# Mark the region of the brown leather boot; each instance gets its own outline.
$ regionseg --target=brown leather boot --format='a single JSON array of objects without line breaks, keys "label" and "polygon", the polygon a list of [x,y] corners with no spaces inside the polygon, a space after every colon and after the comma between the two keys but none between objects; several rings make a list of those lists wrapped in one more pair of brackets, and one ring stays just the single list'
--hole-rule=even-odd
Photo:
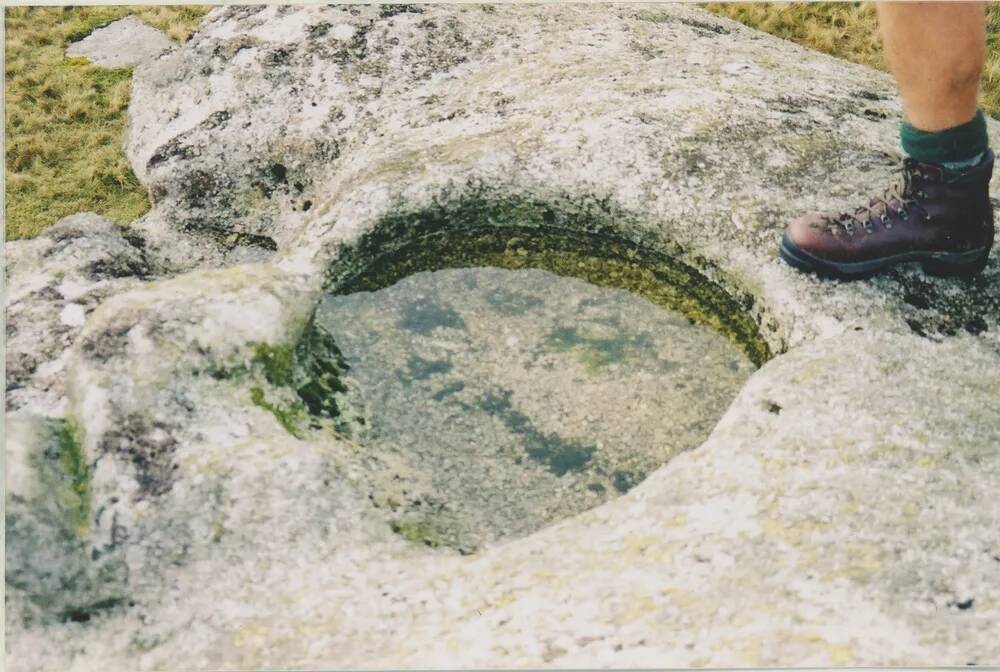
[{"label": "brown leather boot", "polygon": [[858,208],[852,213],[829,214],[813,213],[802,216],[790,224],[780,245],[780,256],[792,266],[821,275],[850,280],[868,277],[880,271],[904,262],[920,261],[925,272],[935,275],[974,275],[985,267],[994,239],[993,211],[988,191],[994,160],[994,153],[988,149],[980,163],[959,173],[938,165],[921,163],[911,158],[904,159],[898,181],[881,195],[870,199],[869,204]]}]

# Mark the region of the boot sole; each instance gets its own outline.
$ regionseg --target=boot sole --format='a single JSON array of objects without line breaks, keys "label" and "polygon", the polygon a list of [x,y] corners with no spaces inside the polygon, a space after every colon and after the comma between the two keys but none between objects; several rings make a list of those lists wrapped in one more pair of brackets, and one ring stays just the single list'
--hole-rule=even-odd
[{"label": "boot sole", "polygon": [[903,263],[920,262],[925,273],[940,277],[956,276],[961,277],[969,277],[977,274],[985,268],[990,252],[989,248],[981,248],[964,252],[913,252],[879,258],[858,262],[837,262],[821,259],[803,250],[786,236],[782,239],[779,249],[780,256],[787,264],[804,271],[813,272],[820,276],[846,280],[858,280],[868,278],[882,271]]}]

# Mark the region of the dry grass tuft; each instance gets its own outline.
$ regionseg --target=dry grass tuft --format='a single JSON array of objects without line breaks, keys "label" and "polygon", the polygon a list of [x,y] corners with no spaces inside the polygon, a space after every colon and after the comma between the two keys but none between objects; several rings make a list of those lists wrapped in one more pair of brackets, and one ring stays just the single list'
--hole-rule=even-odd
[{"label": "dry grass tuft", "polygon": [[10,7],[5,10],[6,235],[8,239],[31,237],[67,214],[92,210],[122,224],[131,221],[149,209],[148,196],[130,169],[121,147],[132,72],[130,68],[105,69],[92,66],[84,59],[65,58],[65,47],[96,29],[131,13],[180,42],[188,37],[210,7],[199,6],[145,7],[117,6],[84,7]]}]

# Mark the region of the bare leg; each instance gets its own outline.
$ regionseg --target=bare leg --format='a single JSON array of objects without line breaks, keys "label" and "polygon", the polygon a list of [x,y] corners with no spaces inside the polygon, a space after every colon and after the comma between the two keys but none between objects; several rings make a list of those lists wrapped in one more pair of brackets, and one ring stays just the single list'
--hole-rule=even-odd
[{"label": "bare leg", "polygon": [[844,279],[860,279],[902,263],[919,261],[926,273],[941,275],[972,275],[985,269],[995,236],[989,188],[995,157],[990,148],[985,116],[977,108],[979,81],[985,58],[985,5],[980,2],[924,2],[920,3],[879,3],[877,7],[887,56],[902,98],[905,122],[900,125],[900,142],[906,158],[902,163],[900,179],[881,193],[846,212],[810,213],[791,221],[778,249],[783,259],[795,268]]},{"label": "bare leg", "polygon": [[957,126],[970,121],[976,113],[979,81],[986,52],[984,2],[878,2],[877,8],[885,50],[903,101],[904,115],[912,126],[925,131],[936,131]]}]

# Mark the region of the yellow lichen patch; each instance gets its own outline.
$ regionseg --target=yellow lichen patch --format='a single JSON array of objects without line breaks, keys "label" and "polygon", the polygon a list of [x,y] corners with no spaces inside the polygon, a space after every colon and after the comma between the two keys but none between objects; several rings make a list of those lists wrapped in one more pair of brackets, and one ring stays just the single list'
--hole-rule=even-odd
[{"label": "yellow lichen patch", "polygon": [[[756,602],[752,606],[743,609],[732,617],[732,623],[736,626],[745,627],[760,623],[764,617],[775,617],[770,620],[777,620],[779,614],[783,619],[787,614],[784,609],[779,609],[779,604],[774,601],[767,601],[763,602]],[[738,585],[740,580],[733,580],[734,585]]]},{"label": "yellow lichen patch", "polygon": [[846,498],[845,502],[841,505],[840,513],[844,516],[850,516],[860,512],[860,506],[856,498],[853,493],[847,492]]},{"label": "yellow lichen patch", "polygon": [[661,520],[666,527],[685,527],[688,523],[688,517],[686,513],[682,511],[682,512],[672,514]]},{"label": "yellow lichen patch", "polygon": [[781,459],[763,456],[758,460],[765,471],[771,473],[778,473],[786,471],[789,465],[788,461]]},{"label": "yellow lichen patch", "polygon": [[313,594],[314,590],[311,586],[303,586],[302,588],[282,597],[282,601],[289,604],[294,604]]},{"label": "yellow lichen patch", "polygon": [[629,534],[622,539],[618,552],[627,557],[641,556],[652,559],[663,559],[669,557],[669,553],[663,546],[664,541],[662,537],[657,535],[649,535]]},{"label": "yellow lichen patch", "polygon": [[852,648],[846,645],[841,644],[825,643],[829,657],[830,663],[834,665],[841,666],[852,665],[855,661]]},{"label": "yellow lichen patch", "polygon": [[800,642],[808,645],[813,648],[821,648],[826,652],[830,663],[836,665],[844,665],[851,664],[854,660],[853,650],[849,646],[838,643],[833,643],[817,633],[807,633],[791,637],[792,641]]},{"label": "yellow lichen patch", "polygon": [[232,633],[233,646],[236,650],[239,657],[241,666],[251,666],[258,659],[257,654],[261,645],[269,640],[271,629],[267,621],[253,620],[247,620],[239,625]]},{"label": "yellow lichen patch", "polygon": [[693,592],[682,589],[671,589],[664,592],[664,596],[668,597],[673,604],[683,610],[691,610],[703,603],[703,598],[699,595]]},{"label": "yellow lichen patch", "polygon": [[508,591],[504,593],[494,601],[492,606],[495,608],[502,608],[511,604],[517,600],[517,595],[513,592]]},{"label": "yellow lichen patch", "polygon": [[787,536],[785,522],[769,518],[765,518],[760,521],[761,528],[766,536],[779,539],[783,539]]},{"label": "yellow lichen patch", "polygon": [[870,544],[860,543],[852,543],[839,549],[842,556],[848,559],[846,565],[842,565],[836,569],[825,573],[821,576],[821,580],[828,581],[838,578],[848,578],[861,583],[867,583],[871,581],[874,575],[882,571],[883,565],[877,547]]},{"label": "yellow lichen patch", "polygon": [[[769,516],[760,519],[759,524],[767,538],[800,550],[810,548],[815,544],[814,537],[825,533],[832,529],[833,524],[825,521],[811,519],[789,520],[778,517]],[[785,559],[781,558],[780,562],[785,565]]]},{"label": "yellow lichen patch", "polygon": [[759,666],[761,658],[761,642],[759,638],[746,640],[737,646],[737,654],[743,663],[754,667]]},{"label": "yellow lichen patch", "polygon": [[902,513],[903,517],[906,522],[912,522],[916,521],[922,512],[920,505],[915,501],[909,501],[903,506]]},{"label": "yellow lichen patch", "polygon": [[619,624],[628,624],[640,619],[653,613],[659,608],[656,602],[651,599],[649,595],[644,593],[631,592],[627,595],[626,600],[619,613],[617,619]]}]

